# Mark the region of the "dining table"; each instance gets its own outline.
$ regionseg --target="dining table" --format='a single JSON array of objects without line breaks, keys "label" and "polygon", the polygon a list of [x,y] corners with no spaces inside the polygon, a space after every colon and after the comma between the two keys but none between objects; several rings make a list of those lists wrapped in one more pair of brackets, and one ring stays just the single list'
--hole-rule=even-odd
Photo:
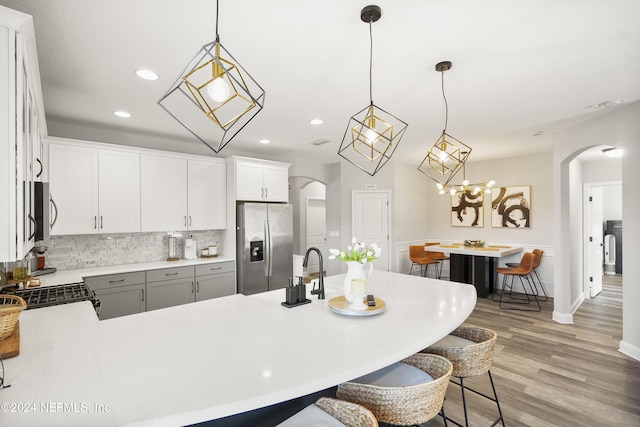
[{"label": "dining table", "polygon": [[480,246],[470,246],[463,243],[452,243],[448,244],[425,245],[425,251],[430,252],[441,252],[449,255],[450,259],[450,280],[452,281],[471,284],[475,286],[478,297],[486,297],[494,292],[496,279],[494,272],[500,258],[519,253],[523,251],[523,246],[512,244],[503,244],[493,243]]}]

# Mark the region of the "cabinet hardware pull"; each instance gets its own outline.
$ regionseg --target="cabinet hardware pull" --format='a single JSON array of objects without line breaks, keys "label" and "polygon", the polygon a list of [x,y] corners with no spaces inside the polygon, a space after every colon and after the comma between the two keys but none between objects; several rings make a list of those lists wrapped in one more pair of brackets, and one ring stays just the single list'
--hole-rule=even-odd
[{"label": "cabinet hardware pull", "polygon": [[145,293],[144,289],[141,289],[141,293],[142,297],[141,301],[144,302],[145,298]]},{"label": "cabinet hardware pull", "polygon": [[27,240],[28,241],[29,241],[36,236],[38,226],[36,221],[32,215],[30,214],[29,213],[28,217],[30,221],[34,224],[34,230],[32,234],[30,234]]},{"label": "cabinet hardware pull", "polygon": [[58,216],[58,209],[56,204],[52,196],[50,194],[50,202],[54,209],[55,213],[54,219],[53,220],[50,225],[51,229],[54,226],[57,220]]},{"label": "cabinet hardware pull", "polygon": [[192,223],[192,218],[190,214],[189,216],[189,227],[191,227]]},{"label": "cabinet hardware pull", "polygon": [[199,293],[200,289],[199,285],[199,281],[196,281],[196,293]]},{"label": "cabinet hardware pull", "polygon": [[265,198],[268,198],[268,188],[265,187]]},{"label": "cabinet hardware pull", "polygon": [[192,289],[191,290],[192,294],[195,293],[195,289],[194,282],[192,282],[191,285]]},{"label": "cabinet hardware pull", "polygon": [[187,224],[187,217],[185,214],[184,219],[184,225],[186,228]]},{"label": "cabinet hardware pull", "polygon": [[40,159],[38,158],[36,158],[36,160],[40,166],[40,171],[36,174],[36,178],[40,178],[43,172],[43,165]]},{"label": "cabinet hardware pull", "polygon": [[103,218],[104,217],[100,216],[100,229],[103,229]]},{"label": "cabinet hardware pull", "polygon": [[118,283],[123,282],[126,280],[124,279],[121,279],[117,280],[109,280],[108,284],[109,283]]},{"label": "cabinet hardware pull", "polygon": [[221,267],[214,267],[210,268],[210,271],[220,270],[223,268]]},{"label": "cabinet hardware pull", "polygon": [[175,272],[171,273],[165,273],[165,276],[171,276],[178,275],[178,272]]},{"label": "cabinet hardware pull", "polygon": [[94,229],[97,229],[97,216],[94,216]]}]

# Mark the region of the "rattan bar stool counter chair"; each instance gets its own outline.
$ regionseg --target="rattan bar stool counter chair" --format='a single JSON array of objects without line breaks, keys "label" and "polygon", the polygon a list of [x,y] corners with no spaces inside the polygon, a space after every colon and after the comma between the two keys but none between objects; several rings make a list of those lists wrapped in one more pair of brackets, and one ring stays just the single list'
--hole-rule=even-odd
[{"label": "rattan bar stool counter chair", "polygon": [[[534,254],[526,252],[522,257],[520,264],[514,267],[500,268],[496,268],[495,273],[503,275],[502,289],[498,291],[499,295],[499,307],[502,309],[528,311],[541,311],[541,307],[537,296],[537,292],[531,278],[531,273],[533,269],[533,264]],[[514,294],[513,289],[515,277],[518,277],[523,290],[523,294],[516,293]],[[536,306],[532,308],[524,308],[524,305],[530,306],[531,302],[535,302]],[[496,294],[492,294],[492,300],[495,301]],[[532,292],[530,294],[527,290],[527,284]],[[508,299],[504,298],[507,293],[508,288]],[[507,281],[510,275],[511,281]]]},{"label": "rattan bar stool counter chair", "polygon": [[[540,297],[538,287],[539,286],[545,298],[541,301],[548,301],[548,296],[544,287],[537,272],[537,268],[538,268],[541,262],[544,251],[535,248],[532,252],[534,256],[533,261],[532,271],[530,275],[533,284],[535,288],[536,295]],[[519,266],[519,263],[506,263],[506,266],[510,268]]]},{"label": "rattan bar stool counter chair", "polygon": [[327,397],[323,397],[278,425],[277,427],[306,427],[310,426],[337,427],[343,426],[352,427],[378,427],[379,425],[373,413],[364,407],[355,403]]},{"label": "rattan bar stool counter chair", "polygon": [[438,273],[437,265],[439,262],[429,256],[429,253],[424,250],[424,246],[414,245],[409,246],[410,255],[410,259],[412,263],[409,274],[412,275],[414,265],[419,265],[421,270],[421,275],[425,278],[428,271],[428,265],[435,265],[436,274],[435,272],[436,279],[438,277]]},{"label": "rattan bar stool counter chair", "polygon": [[[469,427],[469,419],[465,391],[465,389],[494,402],[497,406],[498,418],[493,422],[492,427],[500,423],[505,426],[503,416],[490,370],[497,335],[494,331],[484,328],[463,326],[456,329],[446,337],[421,352],[431,354],[436,354],[447,358],[453,365],[452,377],[451,382],[460,387],[461,391],[464,414],[464,425]],[[464,378],[478,376],[488,374],[493,393],[493,397],[464,385]],[[459,426],[463,425],[447,416],[446,420]],[[459,383],[452,378],[458,378]]]},{"label": "rattan bar stool counter chair", "polygon": [[452,363],[445,358],[437,355],[431,354],[418,353],[380,370],[348,382],[338,385],[336,396],[340,399],[357,403],[371,410],[379,422],[399,426],[415,425],[424,423],[436,417],[441,411],[452,370]]}]

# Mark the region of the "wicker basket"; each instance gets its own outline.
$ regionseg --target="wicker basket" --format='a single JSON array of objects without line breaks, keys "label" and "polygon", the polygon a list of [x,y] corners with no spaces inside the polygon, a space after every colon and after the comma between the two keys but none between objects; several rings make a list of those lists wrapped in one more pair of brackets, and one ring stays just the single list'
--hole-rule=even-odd
[{"label": "wicker basket", "polygon": [[17,322],[20,312],[26,308],[27,306],[26,302],[20,297],[12,295],[0,295],[0,340],[4,339],[11,335]]}]

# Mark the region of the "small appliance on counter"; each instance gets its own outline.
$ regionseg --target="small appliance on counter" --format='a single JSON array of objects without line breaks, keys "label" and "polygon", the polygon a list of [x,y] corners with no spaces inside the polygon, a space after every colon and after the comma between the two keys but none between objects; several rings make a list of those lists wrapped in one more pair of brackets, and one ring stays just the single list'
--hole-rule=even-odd
[{"label": "small appliance on counter", "polygon": [[178,239],[183,238],[181,234],[177,232],[167,232],[168,238],[167,240],[168,244],[168,252],[167,261],[177,261],[180,259],[178,245]]},{"label": "small appliance on counter", "polygon": [[194,236],[193,235],[189,235],[185,240],[184,253],[184,258],[188,260],[198,259],[197,258],[197,242]]},{"label": "small appliance on counter", "polygon": [[29,261],[31,265],[30,272],[31,270],[31,275],[35,277],[56,272],[58,270],[54,267],[46,267],[46,263],[45,254],[48,249],[47,246],[40,245],[36,245],[31,251],[30,253],[32,256]]}]

